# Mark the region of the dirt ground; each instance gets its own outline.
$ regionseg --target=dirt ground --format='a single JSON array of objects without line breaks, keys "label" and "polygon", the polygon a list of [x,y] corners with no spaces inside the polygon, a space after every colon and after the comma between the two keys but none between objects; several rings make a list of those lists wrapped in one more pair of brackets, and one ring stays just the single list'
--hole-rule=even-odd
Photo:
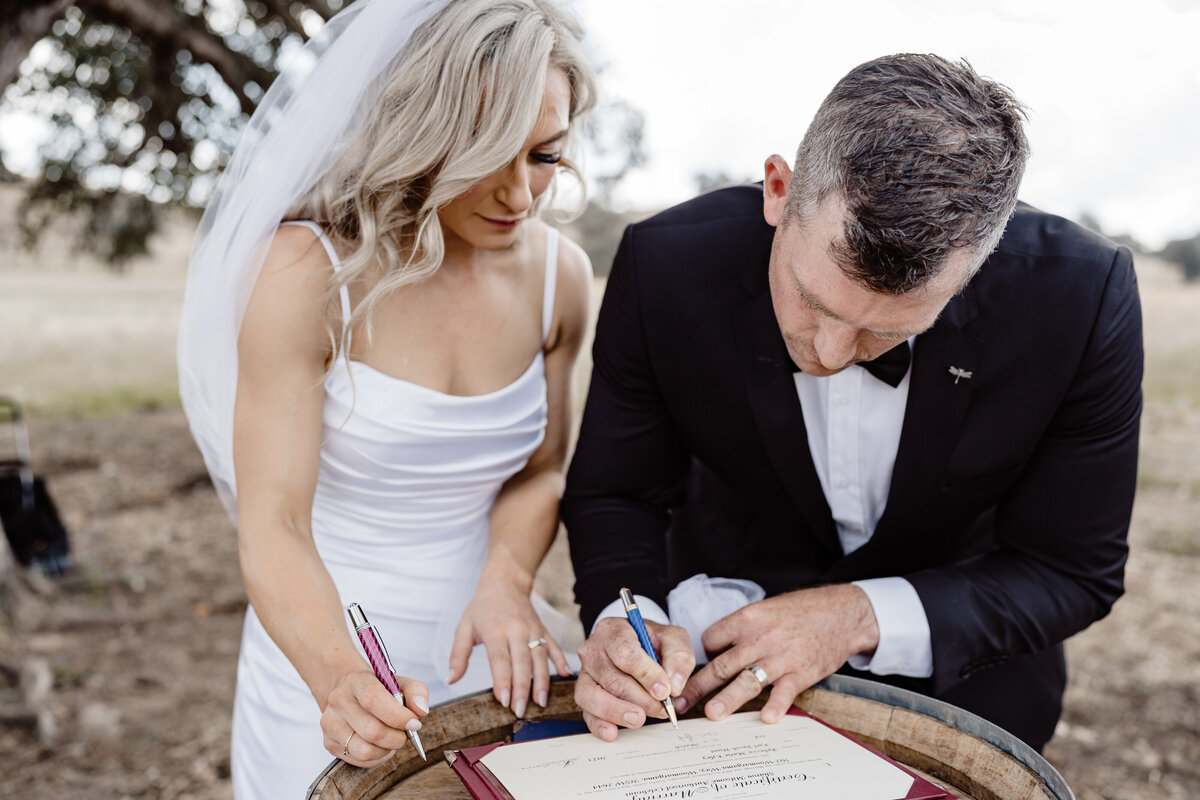
[{"label": "dirt ground", "polygon": [[[179,279],[157,269],[119,279],[81,270],[52,273],[0,272],[0,374],[35,410],[31,424],[35,466],[47,480],[72,536],[77,568],[65,580],[31,580],[9,624],[0,623],[0,798],[181,798],[227,800],[230,796],[228,743],[236,654],[245,599],[238,573],[234,532],[210,487],[180,411],[151,386],[168,382]],[[1200,799],[1200,455],[1200,286],[1184,286],[1164,264],[1139,263],[1146,312],[1148,364],[1142,457],[1125,596],[1110,615],[1069,642],[1071,678],[1063,721],[1046,754],[1082,800]],[[560,541],[543,567],[539,587],[560,608],[570,605],[570,568]]]}]

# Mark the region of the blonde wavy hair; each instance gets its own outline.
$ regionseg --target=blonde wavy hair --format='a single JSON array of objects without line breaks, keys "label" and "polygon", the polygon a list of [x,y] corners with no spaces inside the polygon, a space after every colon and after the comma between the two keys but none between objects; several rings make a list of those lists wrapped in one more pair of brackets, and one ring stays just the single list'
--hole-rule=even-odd
[{"label": "blonde wavy hair", "polygon": [[[344,326],[343,335],[361,321],[369,338],[373,309],[388,293],[431,276],[443,261],[444,241],[437,210],[511,162],[521,150],[539,114],[547,68],[556,66],[566,74],[571,90],[569,117],[571,121],[595,105],[595,76],[582,50],[580,24],[548,0],[455,0],[418,29],[384,80],[383,88],[372,108],[359,111],[367,118],[340,158],[285,218],[314,220],[328,232],[342,258],[342,267],[330,277],[329,296],[334,308],[339,290],[379,264],[384,272]],[[583,185],[568,149],[559,163]],[[338,341],[332,327],[329,332],[335,354]]]}]

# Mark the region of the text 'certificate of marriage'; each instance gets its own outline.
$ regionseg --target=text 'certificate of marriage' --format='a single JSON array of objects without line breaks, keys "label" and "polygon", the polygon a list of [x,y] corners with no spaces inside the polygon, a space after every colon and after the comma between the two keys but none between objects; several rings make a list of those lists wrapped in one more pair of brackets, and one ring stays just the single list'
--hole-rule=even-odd
[{"label": "text 'certificate of marriage'", "polygon": [[479,760],[517,800],[540,798],[604,800],[651,800],[715,796],[725,798],[837,798],[841,800],[895,800],[906,797],[915,779],[893,764],[810,717],[788,715],[772,726],[762,722],[757,712],[743,712],[716,723],[705,719],[680,720],[678,732],[666,724],[621,731],[615,743],[606,743],[589,734],[547,739],[496,748]]}]

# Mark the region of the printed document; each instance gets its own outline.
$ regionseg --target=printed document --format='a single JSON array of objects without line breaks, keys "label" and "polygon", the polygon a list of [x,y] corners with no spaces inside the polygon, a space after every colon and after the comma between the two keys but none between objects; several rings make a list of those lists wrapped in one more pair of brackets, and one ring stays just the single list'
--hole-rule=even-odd
[{"label": "printed document", "polygon": [[811,717],[788,715],[772,726],[762,722],[758,712],[742,712],[716,723],[705,719],[680,720],[678,732],[666,723],[620,731],[617,741],[609,744],[587,733],[499,747],[479,760],[516,800],[552,797],[562,800],[665,800],[669,798],[762,798],[864,800],[895,800],[906,797],[915,782],[911,774]]}]

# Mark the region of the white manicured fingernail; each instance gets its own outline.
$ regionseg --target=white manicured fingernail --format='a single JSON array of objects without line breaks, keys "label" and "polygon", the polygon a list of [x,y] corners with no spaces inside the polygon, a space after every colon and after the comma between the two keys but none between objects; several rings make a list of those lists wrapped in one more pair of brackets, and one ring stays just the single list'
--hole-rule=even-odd
[{"label": "white manicured fingernail", "polygon": [[414,698],[414,702],[417,707],[422,711],[427,713],[429,711],[429,707],[426,698],[418,696]]},{"label": "white manicured fingernail", "polygon": [[406,730],[415,732],[421,730],[422,724],[419,720],[414,718],[414,719],[408,721],[405,726]]},{"label": "white manicured fingernail", "polygon": [[537,704],[543,708],[547,706],[548,699],[546,690],[539,690],[536,695],[536,700]]},{"label": "white manicured fingernail", "polygon": [[501,691],[499,698],[499,702],[505,707],[508,708],[510,704],[510,698],[511,696],[509,690],[506,689]]},{"label": "white manicured fingernail", "polygon": [[525,699],[520,699],[515,702],[512,710],[517,717],[523,717],[527,704]]}]

